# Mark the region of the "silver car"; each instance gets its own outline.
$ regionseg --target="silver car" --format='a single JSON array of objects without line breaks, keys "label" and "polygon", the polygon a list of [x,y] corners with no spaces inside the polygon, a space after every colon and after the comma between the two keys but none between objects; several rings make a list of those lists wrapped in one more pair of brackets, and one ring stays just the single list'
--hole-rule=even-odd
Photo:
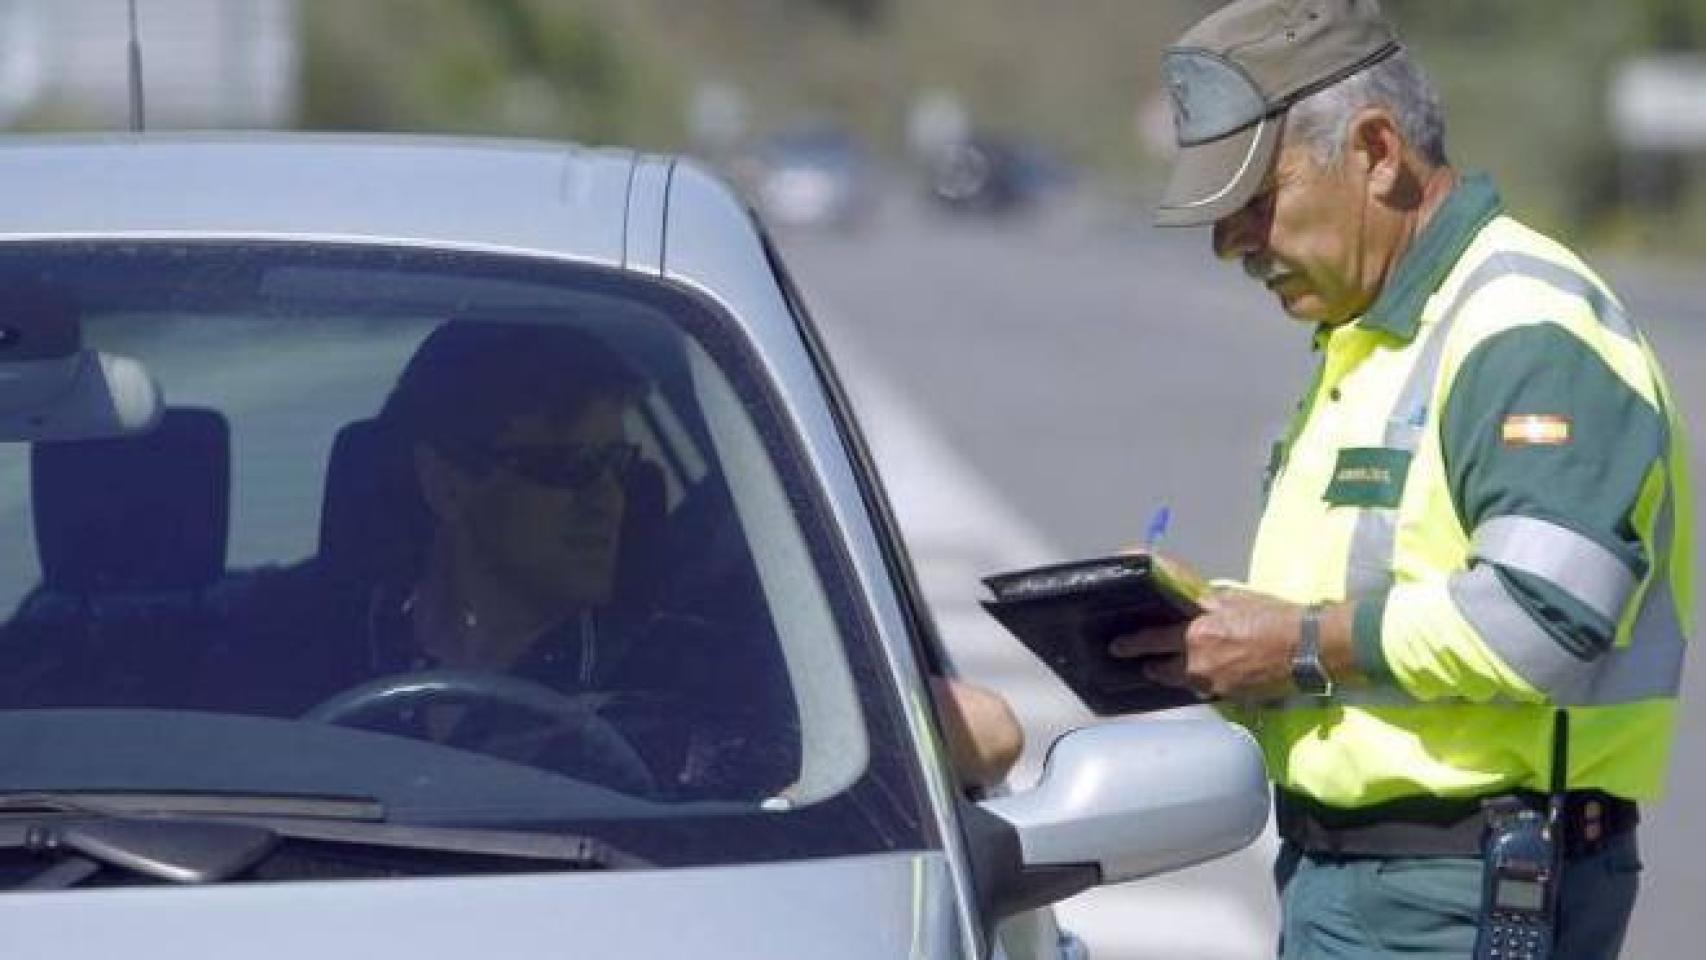
[{"label": "silver car", "polygon": [[1056,939],[1013,932],[1056,899],[1199,862],[1246,845],[1266,822],[1266,792],[1258,753],[1245,735],[1209,719],[1106,724],[1062,736],[1034,789],[982,797],[955,779],[932,700],[940,649],[879,483],[828,358],[762,229],[720,181],[686,160],[549,144],[397,138],[149,137],[13,140],[0,145],[0,609],[0,945],[16,958],[721,958],[1044,957]]}]

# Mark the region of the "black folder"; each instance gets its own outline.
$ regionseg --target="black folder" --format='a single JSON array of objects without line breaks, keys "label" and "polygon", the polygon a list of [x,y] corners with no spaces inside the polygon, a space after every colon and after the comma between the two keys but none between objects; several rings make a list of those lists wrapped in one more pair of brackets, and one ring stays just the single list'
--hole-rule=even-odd
[{"label": "black folder", "polygon": [[1106,651],[1112,638],[1146,627],[1187,621],[1198,614],[1202,585],[1177,574],[1168,564],[1154,562],[1149,554],[1134,553],[1085,559],[991,575],[982,579],[993,597],[982,602],[985,609],[1049,667],[1098,716],[1140,713],[1200,702],[1200,698],[1189,689],[1158,684],[1143,674],[1144,659],[1116,659]]}]

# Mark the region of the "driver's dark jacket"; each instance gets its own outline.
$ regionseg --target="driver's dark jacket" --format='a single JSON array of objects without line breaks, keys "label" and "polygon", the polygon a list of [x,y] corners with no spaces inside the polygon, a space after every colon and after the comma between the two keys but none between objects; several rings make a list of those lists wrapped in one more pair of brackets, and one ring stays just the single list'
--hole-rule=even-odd
[{"label": "driver's dark jacket", "polygon": [[[764,795],[786,785],[798,770],[799,730],[779,663],[692,617],[602,611],[591,617],[591,630],[575,617],[545,632],[507,673],[570,695],[593,692],[613,695],[600,713],[637,746],[662,790],[701,796]],[[333,695],[384,676],[435,668],[435,661],[415,644],[406,584],[340,578],[311,560],[253,574],[203,675],[216,709],[296,718]],[[471,725],[462,740],[477,739],[479,731],[526,722],[521,715],[486,719]],[[411,733],[406,715],[383,727],[390,732]],[[592,655],[583,649],[583,637],[593,641]]]}]

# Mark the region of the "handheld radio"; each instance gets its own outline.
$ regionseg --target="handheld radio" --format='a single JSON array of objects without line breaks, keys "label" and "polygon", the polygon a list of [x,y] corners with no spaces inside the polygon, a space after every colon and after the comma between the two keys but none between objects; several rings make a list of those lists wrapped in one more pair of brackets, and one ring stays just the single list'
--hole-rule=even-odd
[{"label": "handheld radio", "polygon": [[1561,709],[1555,714],[1551,792],[1544,813],[1511,796],[1487,802],[1488,828],[1483,850],[1484,867],[1481,923],[1473,957],[1477,960],[1548,960],[1552,956],[1556,925],[1556,911],[1562,862],[1561,850],[1567,771],[1567,716]]}]

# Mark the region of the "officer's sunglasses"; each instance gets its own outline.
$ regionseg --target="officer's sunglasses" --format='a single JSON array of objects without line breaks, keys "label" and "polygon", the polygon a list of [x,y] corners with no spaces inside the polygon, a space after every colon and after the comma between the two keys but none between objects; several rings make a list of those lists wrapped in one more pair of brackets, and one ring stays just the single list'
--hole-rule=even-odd
[{"label": "officer's sunglasses", "polygon": [[487,464],[501,466],[508,472],[539,485],[565,489],[586,488],[605,475],[623,477],[638,458],[640,452],[637,445],[627,442],[613,442],[600,445],[576,444],[526,445],[487,448],[482,458]]}]

